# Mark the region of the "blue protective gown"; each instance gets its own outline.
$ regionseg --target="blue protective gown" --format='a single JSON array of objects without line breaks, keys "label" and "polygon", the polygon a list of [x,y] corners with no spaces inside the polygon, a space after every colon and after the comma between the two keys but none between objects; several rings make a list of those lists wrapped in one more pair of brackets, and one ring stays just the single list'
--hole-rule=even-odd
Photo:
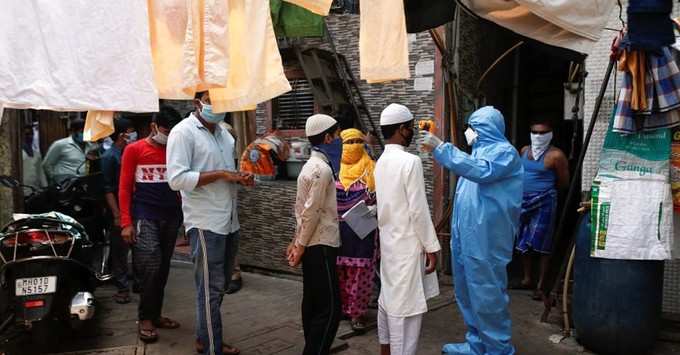
[{"label": "blue protective gown", "polygon": [[514,354],[515,350],[511,343],[511,321],[508,309],[509,298],[507,294],[507,274],[506,267],[512,258],[514,238],[518,229],[523,190],[523,167],[518,153],[504,136],[505,127],[503,115],[490,105],[476,111],[471,115],[468,123],[479,135],[473,146],[471,156],[449,143],[442,144],[432,152],[437,162],[460,177],[457,184],[452,225],[451,250],[452,248],[455,292],[458,305],[468,328],[465,343],[444,345],[444,354],[484,354],[501,355]]}]

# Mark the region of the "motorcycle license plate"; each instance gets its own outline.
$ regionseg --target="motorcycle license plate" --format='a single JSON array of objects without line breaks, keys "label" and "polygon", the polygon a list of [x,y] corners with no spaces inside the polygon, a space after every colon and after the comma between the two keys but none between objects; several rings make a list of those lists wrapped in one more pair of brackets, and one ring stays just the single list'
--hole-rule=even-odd
[{"label": "motorcycle license plate", "polygon": [[16,296],[27,296],[32,295],[47,294],[56,292],[57,276],[47,276],[45,277],[25,278],[21,278],[16,280]]}]

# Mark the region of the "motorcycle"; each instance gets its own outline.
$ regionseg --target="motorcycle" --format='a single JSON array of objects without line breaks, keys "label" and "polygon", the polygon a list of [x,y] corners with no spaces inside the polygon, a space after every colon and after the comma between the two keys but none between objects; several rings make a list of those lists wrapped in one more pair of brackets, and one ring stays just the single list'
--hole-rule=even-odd
[{"label": "motorcycle", "polygon": [[[0,323],[0,332],[7,344],[22,331],[28,330],[32,343],[40,347],[48,347],[54,343],[60,332],[65,329],[78,329],[94,317],[95,309],[94,291],[98,284],[112,278],[105,273],[108,253],[108,246],[104,238],[106,231],[97,214],[93,214],[97,204],[94,198],[88,197],[88,177],[77,177],[57,186],[29,194],[26,198],[26,210],[30,214],[14,214],[14,220],[0,230]],[[0,176],[0,184],[26,188],[10,178]],[[85,225],[59,210],[70,212],[85,221]],[[100,234],[99,238],[91,238],[90,232]],[[50,208],[58,212],[38,213]]]}]

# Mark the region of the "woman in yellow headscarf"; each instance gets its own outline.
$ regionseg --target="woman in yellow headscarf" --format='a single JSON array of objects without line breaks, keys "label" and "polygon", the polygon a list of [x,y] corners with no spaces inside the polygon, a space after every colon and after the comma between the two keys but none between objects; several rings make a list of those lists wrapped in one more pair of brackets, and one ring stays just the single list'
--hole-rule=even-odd
[{"label": "woman in yellow headscarf", "polygon": [[377,249],[378,243],[377,230],[371,233],[363,239],[359,238],[343,219],[342,215],[362,200],[369,206],[375,206],[375,184],[373,175],[375,163],[366,150],[365,138],[361,131],[354,129],[348,129],[341,132],[343,148],[339,178],[336,184],[337,194],[338,213],[340,222],[341,245],[337,260],[337,271],[339,279],[342,308],[343,313],[352,320],[352,328],[357,331],[365,330],[366,325],[362,318],[366,314],[373,290],[373,278],[377,257]]}]

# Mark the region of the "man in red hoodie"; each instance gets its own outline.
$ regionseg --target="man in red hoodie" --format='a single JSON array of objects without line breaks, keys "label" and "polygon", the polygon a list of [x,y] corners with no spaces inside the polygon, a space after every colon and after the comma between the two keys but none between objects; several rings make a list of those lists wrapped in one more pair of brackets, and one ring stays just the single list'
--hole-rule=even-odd
[{"label": "man in red hoodie", "polygon": [[158,339],[157,328],[173,329],[181,326],[175,321],[161,316],[164,292],[168,277],[171,259],[182,218],[181,213],[181,201],[179,195],[169,187],[166,174],[166,146],[168,135],[172,127],[182,119],[179,113],[170,107],[162,106],[159,113],[154,115],[151,125],[151,134],[146,138],[127,146],[123,153],[119,189],[119,199],[121,214],[122,237],[132,245],[134,271],[139,280],[141,289],[138,313],[139,321],[139,336],[142,341],[153,342]]}]

